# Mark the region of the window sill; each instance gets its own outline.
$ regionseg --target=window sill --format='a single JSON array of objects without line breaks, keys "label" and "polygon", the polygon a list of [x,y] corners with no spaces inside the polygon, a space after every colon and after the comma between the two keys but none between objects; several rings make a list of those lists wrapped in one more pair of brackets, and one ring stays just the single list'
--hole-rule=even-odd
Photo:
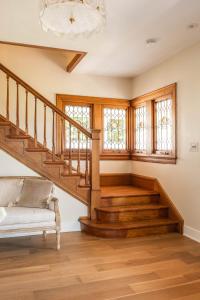
[{"label": "window sill", "polygon": [[137,154],[133,153],[131,156],[131,159],[135,161],[149,162],[153,163],[170,164],[176,164],[177,157],[173,156],[166,155],[162,155],[152,154],[153,155]]},{"label": "window sill", "polygon": [[[100,153],[100,160],[131,160],[131,156],[130,152],[126,151],[120,151],[122,152],[114,151],[105,151]],[[71,158],[75,160],[79,159],[78,158],[78,150],[74,149],[73,149],[71,153]],[[81,160],[85,160],[86,158],[86,152],[85,150],[81,150],[80,153],[80,158]],[[69,159],[69,151],[65,150],[64,157],[65,159]],[[88,152],[88,159],[90,156],[90,149]]]},{"label": "window sill", "polygon": [[[167,164],[176,164],[177,157],[170,155],[161,155],[155,154],[147,155],[143,153],[132,153],[132,154],[128,151],[105,151],[100,153],[100,160],[127,160],[156,163]],[[78,151],[76,150],[72,150],[71,156],[73,161],[73,159],[78,159]],[[81,150],[80,155],[80,159],[85,161],[86,157],[86,151],[82,150]],[[69,159],[69,152],[67,151],[66,150],[64,155],[65,159]],[[90,156],[90,150],[88,153],[88,159]]]},{"label": "window sill", "polygon": [[100,154],[100,159],[103,160],[130,160],[131,158],[131,156],[129,152],[127,151],[105,151]]}]

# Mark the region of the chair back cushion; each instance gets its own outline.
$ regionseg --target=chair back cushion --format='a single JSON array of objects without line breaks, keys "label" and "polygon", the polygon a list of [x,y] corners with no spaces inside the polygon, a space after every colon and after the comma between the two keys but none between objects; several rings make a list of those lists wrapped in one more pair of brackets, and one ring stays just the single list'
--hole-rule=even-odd
[{"label": "chair back cushion", "polygon": [[51,181],[42,179],[26,179],[25,177],[23,187],[19,198],[15,205],[16,206],[20,207],[41,208],[48,208],[48,201],[50,198],[52,191],[53,187],[53,183]]},{"label": "chair back cushion", "polygon": [[15,202],[19,196],[21,192],[23,185],[23,180],[25,179],[9,178],[0,178],[0,207],[6,207]]}]

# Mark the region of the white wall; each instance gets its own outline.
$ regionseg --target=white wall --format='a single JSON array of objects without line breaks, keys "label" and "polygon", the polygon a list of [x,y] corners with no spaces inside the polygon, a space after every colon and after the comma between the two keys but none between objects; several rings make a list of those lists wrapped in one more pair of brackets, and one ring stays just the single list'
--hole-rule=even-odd
[{"label": "white wall", "polygon": [[191,233],[190,227],[199,231],[198,235],[200,240],[200,153],[189,152],[191,142],[196,142],[200,143],[200,58],[200,44],[199,44],[179,54],[162,64],[135,78],[132,85],[132,97],[136,97],[151,91],[175,82],[178,84],[177,102],[178,124],[178,159],[176,165],[170,165],[136,162],[132,162],[132,172],[135,173],[150,176],[157,177],[171,197],[185,219],[186,231]]}]

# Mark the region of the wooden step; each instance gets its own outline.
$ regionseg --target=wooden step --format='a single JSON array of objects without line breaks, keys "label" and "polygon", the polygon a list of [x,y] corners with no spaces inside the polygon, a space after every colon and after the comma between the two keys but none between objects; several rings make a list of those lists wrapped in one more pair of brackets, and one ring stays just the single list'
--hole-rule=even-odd
[{"label": "wooden step", "polygon": [[179,222],[174,220],[163,218],[165,219],[148,220],[136,222],[128,222],[109,224],[111,223],[102,223],[100,224],[84,218],[80,218],[79,220],[81,224],[81,229],[85,232],[99,237],[108,238],[121,238],[134,237],[138,237],[157,234],[163,234],[171,232],[178,232]]},{"label": "wooden step", "polygon": [[21,140],[25,139],[29,139],[32,138],[28,135],[26,135],[20,134],[18,135],[14,134],[16,135],[11,134],[13,135],[7,135],[6,137],[10,139]]},{"label": "wooden step", "polygon": [[132,186],[117,186],[113,187],[101,187],[101,207],[112,206],[121,206],[128,205],[145,204],[158,203],[160,199],[160,195],[156,192],[151,190],[144,189]]},{"label": "wooden step", "polygon": [[97,222],[107,223],[124,222],[135,221],[153,219],[164,218],[168,217],[168,211],[169,207],[164,205],[154,204],[149,204],[145,205],[139,205],[119,206],[107,207],[97,208],[96,210],[97,218]]},{"label": "wooden step", "polygon": [[72,177],[76,177],[80,178],[80,175],[77,173],[72,173],[74,172],[67,174],[61,172],[61,176],[64,178]]},{"label": "wooden step", "polygon": [[44,164],[49,165],[64,165],[65,163],[65,161],[61,160],[54,160],[56,161],[51,160],[47,160],[43,162]]},{"label": "wooden step", "polygon": [[47,152],[50,151],[46,148],[38,148],[40,147],[36,148],[32,148],[28,147],[30,148],[26,148],[24,149],[28,152]]},{"label": "wooden step", "polygon": [[10,122],[8,121],[0,121],[0,126],[10,126]]},{"label": "wooden step", "polygon": [[155,191],[151,190],[149,190],[134,186],[130,185],[126,186],[113,186],[101,187],[101,197],[106,198],[120,197],[124,196],[122,197],[128,196],[126,197],[135,196],[140,196],[153,195],[157,194]]},{"label": "wooden step", "polygon": [[160,197],[161,196],[157,193],[150,195],[138,195],[132,196],[126,197],[128,196],[122,197],[124,196],[116,197],[101,198],[101,207],[119,206],[140,205],[146,204],[159,203]]}]

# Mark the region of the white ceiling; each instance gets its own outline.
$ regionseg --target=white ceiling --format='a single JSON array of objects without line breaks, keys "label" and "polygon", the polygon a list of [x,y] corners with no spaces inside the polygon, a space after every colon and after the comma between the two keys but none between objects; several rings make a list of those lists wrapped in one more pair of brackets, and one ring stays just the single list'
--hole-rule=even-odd
[{"label": "white ceiling", "polygon": [[[0,0],[0,40],[69,49],[79,50],[88,52],[88,54],[79,65],[74,72],[80,73],[124,77],[132,77],[141,73],[165,60],[180,51],[200,41],[200,0],[106,0],[107,16],[107,24],[104,33],[99,34],[86,39],[80,38],[72,40],[66,37],[56,37],[51,32],[46,33],[41,30],[38,16],[39,12],[40,0]],[[145,41],[149,38],[155,38],[160,39],[158,43],[147,47]],[[187,26],[192,23],[199,23],[199,27],[190,31]]]}]

